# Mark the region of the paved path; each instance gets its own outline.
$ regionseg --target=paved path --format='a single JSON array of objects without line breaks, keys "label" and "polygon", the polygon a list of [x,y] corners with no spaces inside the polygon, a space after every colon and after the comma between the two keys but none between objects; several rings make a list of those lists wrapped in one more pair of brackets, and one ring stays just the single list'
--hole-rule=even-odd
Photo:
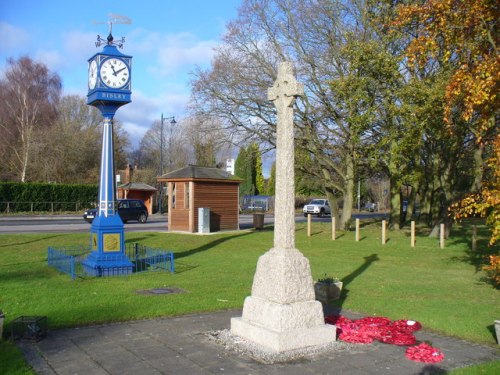
[{"label": "paved path", "polygon": [[[474,344],[461,340],[441,336],[424,330],[416,333],[417,339],[430,341],[443,351],[446,357],[441,363],[430,365],[410,361],[404,356],[405,348],[376,342],[369,345],[357,345],[346,351],[332,351],[289,363],[271,364],[260,363],[243,354],[228,350],[208,338],[209,331],[229,329],[231,316],[241,316],[241,311],[234,310],[205,314],[196,314],[162,319],[137,321],[58,330],[49,332],[46,338],[37,343],[22,342],[18,343],[29,362],[38,374],[128,375],[195,374],[267,375],[280,374],[292,375],[327,374],[350,375],[373,374],[399,375],[412,374],[445,374],[451,369],[491,360],[500,360],[500,351],[495,348]],[[344,312],[349,318],[360,318],[355,315]]]}]

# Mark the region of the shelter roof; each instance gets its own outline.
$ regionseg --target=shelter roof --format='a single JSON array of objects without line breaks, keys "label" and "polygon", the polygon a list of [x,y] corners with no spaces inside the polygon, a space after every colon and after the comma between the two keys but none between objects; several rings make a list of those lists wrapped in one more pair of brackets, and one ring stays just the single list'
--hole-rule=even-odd
[{"label": "shelter roof", "polygon": [[133,182],[129,183],[118,186],[118,188],[125,190],[133,190],[150,191],[154,191],[158,190],[156,188],[144,183],[138,182]]},{"label": "shelter roof", "polygon": [[202,179],[221,180],[240,181],[240,179],[221,169],[212,167],[204,167],[192,165],[189,165],[185,167],[168,173],[161,176],[160,179],[163,180],[188,179]]}]

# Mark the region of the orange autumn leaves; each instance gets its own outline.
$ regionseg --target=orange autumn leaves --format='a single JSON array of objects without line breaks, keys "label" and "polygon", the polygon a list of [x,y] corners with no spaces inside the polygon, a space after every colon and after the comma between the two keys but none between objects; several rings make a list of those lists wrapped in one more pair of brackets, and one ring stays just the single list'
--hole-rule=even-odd
[{"label": "orange autumn leaves", "polygon": [[498,92],[500,77],[500,55],[497,48],[498,38],[499,8],[496,0],[428,0],[420,4],[405,5],[398,8],[397,18],[393,24],[396,28],[417,27],[417,33],[407,48],[407,54],[412,64],[423,64],[433,58],[439,58],[444,61],[452,62],[458,66],[448,84],[446,90],[445,122],[451,124],[454,106],[459,104],[461,108],[461,116],[466,121],[470,121],[475,115],[479,116],[472,131],[480,141],[485,132],[494,125],[493,118],[498,109]]},{"label": "orange autumn leaves", "polygon": [[[399,6],[393,26],[402,30],[409,28],[414,33],[406,51],[410,63],[415,67],[421,67],[434,59],[438,59],[455,67],[446,88],[445,96],[444,120],[452,132],[453,114],[459,114],[475,136],[476,142],[491,146],[491,152],[485,167],[488,171],[479,192],[470,194],[450,207],[456,219],[477,215],[486,217],[486,222],[492,229],[490,245],[494,244],[500,237],[500,138],[497,122],[499,108],[500,56],[498,49],[498,29],[500,17],[497,0],[426,0],[417,4]],[[489,265],[484,267],[495,284],[500,286],[500,256],[492,255],[489,260]]]}]

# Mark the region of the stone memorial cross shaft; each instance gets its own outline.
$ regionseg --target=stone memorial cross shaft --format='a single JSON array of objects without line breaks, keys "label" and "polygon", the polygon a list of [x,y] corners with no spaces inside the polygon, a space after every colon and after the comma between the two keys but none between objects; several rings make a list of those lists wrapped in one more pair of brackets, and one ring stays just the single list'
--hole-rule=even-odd
[{"label": "stone memorial cross shaft", "polygon": [[277,136],[276,185],[275,212],[274,247],[259,258],[253,282],[252,295],[245,299],[242,317],[231,318],[231,333],[251,341],[276,352],[282,352],[307,347],[327,344],[336,340],[336,327],[324,324],[324,317],[321,303],[315,300],[314,288],[308,259],[303,256],[295,247],[294,135],[293,118],[293,107],[296,97],[304,94],[303,85],[295,80],[292,65],[288,62],[284,62],[279,65],[277,80],[268,92],[268,99],[274,102],[277,109]]},{"label": "stone memorial cross shaft", "polygon": [[276,173],[276,182],[275,191],[279,193],[275,195],[275,220],[274,249],[283,250],[295,249],[295,206],[294,171],[294,137],[293,114],[293,107],[296,97],[304,95],[304,85],[296,81],[291,64],[285,62],[279,66],[277,79],[274,84],[268,91],[268,99],[274,102],[277,110],[277,130]]}]

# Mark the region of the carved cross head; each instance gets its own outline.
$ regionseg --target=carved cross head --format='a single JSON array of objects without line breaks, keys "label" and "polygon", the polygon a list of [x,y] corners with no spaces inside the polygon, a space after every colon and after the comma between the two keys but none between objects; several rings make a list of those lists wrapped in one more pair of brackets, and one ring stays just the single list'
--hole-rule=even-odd
[{"label": "carved cross head", "polygon": [[279,64],[277,78],[272,87],[268,89],[268,100],[273,101],[277,108],[284,108],[292,106],[296,97],[304,95],[304,86],[296,80],[293,74],[293,68],[291,62],[283,62]]}]

